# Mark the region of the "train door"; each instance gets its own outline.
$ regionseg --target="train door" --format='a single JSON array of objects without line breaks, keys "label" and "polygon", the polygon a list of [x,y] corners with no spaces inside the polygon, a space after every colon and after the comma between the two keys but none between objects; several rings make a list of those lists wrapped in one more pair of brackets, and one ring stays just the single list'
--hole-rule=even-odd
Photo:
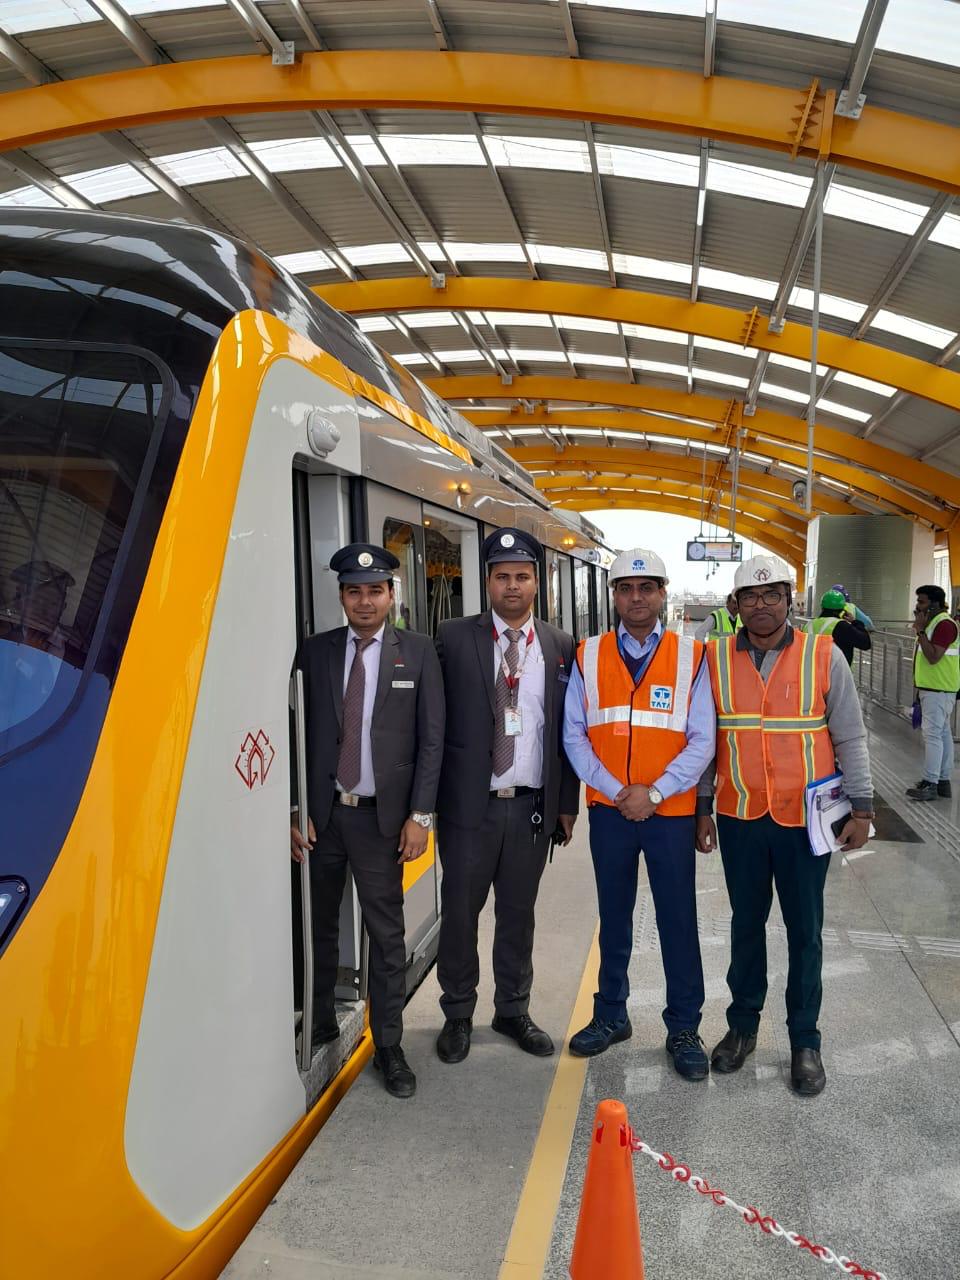
[{"label": "train door", "polygon": [[[434,516],[425,517],[420,500],[370,481],[365,487],[367,536],[371,542],[379,543],[395,554],[400,562],[394,581],[395,607],[391,620],[398,627],[429,633],[430,599],[428,593],[426,547],[427,535],[434,527]],[[435,843],[432,838],[426,852],[419,860],[404,865],[404,906],[407,958],[407,993],[411,994],[434,960],[439,932],[439,882]]]}]

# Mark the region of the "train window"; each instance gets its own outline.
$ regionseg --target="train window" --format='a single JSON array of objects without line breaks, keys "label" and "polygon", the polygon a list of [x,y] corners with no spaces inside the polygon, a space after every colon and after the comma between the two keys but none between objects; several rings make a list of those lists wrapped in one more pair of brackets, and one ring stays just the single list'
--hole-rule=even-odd
[{"label": "train window", "polygon": [[475,522],[445,516],[432,508],[427,508],[423,518],[425,549],[428,625],[429,634],[435,635],[439,624],[448,619],[462,617],[479,611],[479,581],[477,562],[479,540]]},{"label": "train window", "polygon": [[591,594],[591,566],[575,560],[574,567],[575,614],[576,636],[578,640],[591,635],[592,625]]},{"label": "train window", "polygon": [[418,622],[421,611],[418,589],[416,527],[408,522],[388,517],[383,524],[383,546],[397,556],[400,563],[394,577],[394,606],[389,620],[399,628],[420,629]]},{"label": "train window", "polygon": [[126,528],[134,525],[151,454],[166,407],[163,376],[150,360],[124,350],[0,343],[0,756],[35,740],[63,715],[77,692],[83,671],[96,659],[102,615],[108,604]]},{"label": "train window", "polygon": [[562,626],[560,563],[560,554],[546,547],[545,552],[545,579],[547,610],[547,621],[559,627]]}]

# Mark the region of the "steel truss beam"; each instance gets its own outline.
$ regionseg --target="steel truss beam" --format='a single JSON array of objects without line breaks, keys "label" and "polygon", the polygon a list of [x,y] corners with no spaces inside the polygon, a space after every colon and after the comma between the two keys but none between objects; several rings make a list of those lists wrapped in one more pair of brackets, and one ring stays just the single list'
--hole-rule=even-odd
[{"label": "steel truss beam", "polygon": [[[629,289],[617,289],[540,280],[533,281],[488,277],[461,277],[447,281],[445,289],[439,292],[421,278],[405,277],[315,287],[315,291],[336,309],[355,314],[438,308],[516,311],[579,316],[644,325],[707,336],[741,346],[749,313],[734,308]],[[960,411],[960,373],[863,341],[821,331],[819,362],[900,389]],[[790,322],[778,335],[757,324],[748,342],[751,346],[808,361],[811,328]]]},{"label": "steel truss beam", "polygon": [[949,125],[868,105],[858,120],[835,116],[835,92],[816,93],[798,146],[796,122],[803,95],[793,88],[660,67],[547,56],[454,52],[348,50],[304,53],[297,65],[280,68],[261,56],[204,59],[103,74],[5,94],[0,149],[28,146],[64,137],[214,115],[238,115],[276,110],[385,108],[518,114],[598,121],[680,134],[710,137],[879,172],[900,179],[960,194],[960,149],[956,144],[957,130]]},{"label": "steel truss beam", "polygon": [[[724,423],[729,401],[656,387],[600,380],[526,375],[515,379],[508,390],[495,377],[480,375],[461,375],[444,379],[427,379],[427,385],[445,399],[458,402],[468,399],[500,401],[527,400],[535,403],[568,402],[572,405],[610,406],[672,414],[701,423]],[[960,477],[934,468],[880,445],[862,440],[837,429],[817,426],[814,449],[892,479],[889,489],[900,496],[890,499],[920,515],[920,499],[906,489],[893,488],[900,483],[929,496],[922,510],[932,512],[939,528],[948,525],[960,503]],[[750,422],[747,433],[803,449],[806,444],[806,424],[801,420],[763,409]],[[505,420],[518,426],[524,423],[522,414],[511,419],[509,410],[495,410],[480,405],[464,412],[472,420],[485,413],[484,425],[497,425]],[[860,471],[857,487],[873,493],[874,480],[867,471]],[[694,436],[696,427],[685,420],[673,423],[681,434]],[[595,410],[582,414],[584,424],[588,426]],[[944,506],[928,501],[930,495],[937,495]],[[765,452],[749,443],[750,452]],[[660,424],[654,430],[666,434]]]}]

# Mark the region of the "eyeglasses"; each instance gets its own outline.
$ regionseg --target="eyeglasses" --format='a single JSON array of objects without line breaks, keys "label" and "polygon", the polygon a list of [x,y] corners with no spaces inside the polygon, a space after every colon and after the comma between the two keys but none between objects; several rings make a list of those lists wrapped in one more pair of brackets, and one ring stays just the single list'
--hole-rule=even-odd
[{"label": "eyeglasses", "polygon": [[737,597],[739,606],[755,607],[760,601],[769,606],[779,605],[786,597],[786,593],[779,589],[771,589],[763,592],[751,591],[741,591]]}]

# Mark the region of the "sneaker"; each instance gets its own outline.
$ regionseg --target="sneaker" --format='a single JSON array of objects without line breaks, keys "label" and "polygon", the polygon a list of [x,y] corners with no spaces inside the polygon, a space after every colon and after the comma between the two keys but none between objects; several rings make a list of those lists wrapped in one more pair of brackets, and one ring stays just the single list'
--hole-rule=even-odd
[{"label": "sneaker", "polygon": [[937,784],[937,792],[939,797],[944,798],[952,798],[952,789],[950,780],[940,780]]},{"label": "sneaker", "polygon": [[696,1031],[692,1029],[686,1029],[666,1037],[666,1050],[671,1057],[676,1070],[683,1078],[694,1081],[704,1080],[709,1075],[709,1064],[703,1043]]},{"label": "sneaker", "polygon": [[906,790],[906,795],[913,800],[920,801],[930,801],[938,799],[938,784],[925,779],[917,785]]},{"label": "sneaker", "polygon": [[621,1022],[609,1022],[595,1016],[590,1023],[571,1038],[569,1048],[574,1055],[588,1057],[600,1054],[612,1045],[629,1039],[632,1035],[632,1027],[628,1017]]}]

